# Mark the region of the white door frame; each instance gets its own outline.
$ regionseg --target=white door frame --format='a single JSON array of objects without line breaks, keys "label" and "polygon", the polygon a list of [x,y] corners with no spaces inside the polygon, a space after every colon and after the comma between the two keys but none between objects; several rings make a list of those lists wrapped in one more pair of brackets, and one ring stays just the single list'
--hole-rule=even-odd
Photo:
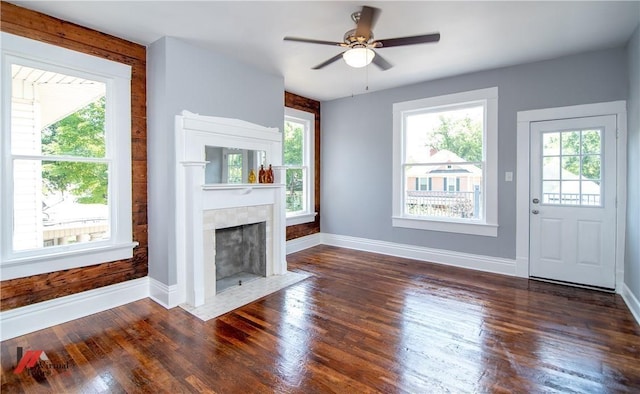
[{"label": "white door frame", "polygon": [[617,232],[616,245],[616,292],[620,293],[623,287],[624,269],[624,257],[626,222],[626,193],[627,133],[626,100],[610,102],[522,111],[517,112],[517,133],[516,222],[516,275],[522,277],[529,277],[529,252],[530,226],[529,221],[530,177],[530,127],[532,122],[572,118],[605,115],[616,115],[618,137],[617,142],[617,161],[616,165],[617,189],[616,228]]}]

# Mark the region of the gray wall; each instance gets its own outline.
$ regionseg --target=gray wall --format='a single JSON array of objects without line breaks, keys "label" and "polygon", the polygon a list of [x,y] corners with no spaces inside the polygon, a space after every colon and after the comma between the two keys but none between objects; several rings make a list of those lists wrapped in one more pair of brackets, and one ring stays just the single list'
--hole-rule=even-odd
[{"label": "gray wall", "polygon": [[147,51],[148,106],[148,161],[149,276],[168,285],[176,284],[175,245],[175,223],[173,215],[175,211],[174,186],[175,173],[174,134],[174,117],[185,109],[198,114],[241,119],[264,126],[282,128],[284,116],[284,80],[282,76],[271,75],[220,54],[205,50],[178,39],[170,37],[164,37],[150,45]]},{"label": "gray wall", "polygon": [[640,297],[640,204],[639,200],[640,194],[640,25],[627,45],[629,70],[629,96],[627,104],[628,116],[628,169],[627,196],[627,219],[625,261],[625,283],[638,300]]},{"label": "gray wall", "polygon": [[[516,182],[504,182],[504,171],[516,172],[516,115],[518,111],[627,99],[627,60],[625,47],[570,56],[552,60],[480,72],[347,98],[322,103],[322,212],[321,226],[323,232],[497,257],[515,258],[516,203]],[[499,87],[498,117],[499,137],[498,168],[499,192],[498,238],[398,228],[391,227],[392,200],[392,104],[398,102],[489,87]]]}]

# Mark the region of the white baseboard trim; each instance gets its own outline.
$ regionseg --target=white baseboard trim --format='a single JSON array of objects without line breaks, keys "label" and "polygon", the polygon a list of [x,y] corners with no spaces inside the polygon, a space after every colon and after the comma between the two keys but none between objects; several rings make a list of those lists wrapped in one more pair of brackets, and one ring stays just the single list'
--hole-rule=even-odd
[{"label": "white baseboard trim", "polygon": [[520,274],[515,260],[488,256],[470,254],[418,246],[403,244],[332,234],[322,233],[321,240],[323,244],[388,255],[465,268],[494,273],[516,276]]},{"label": "white baseboard trim", "polygon": [[623,284],[622,289],[621,295],[635,319],[640,326],[640,301],[631,291],[626,284]]},{"label": "white baseboard trim", "polygon": [[54,299],[18,308],[0,312],[0,339],[4,340],[14,338],[29,333],[73,320],[145,298],[149,296],[149,277],[145,277]]},{"label": "white baseboard trim", "polygon": [[516,262],[516,276],[524,278],[529,278],[529,261],[528,257],[520,257],[516,256],[515,262]]},{"label": "white baseboard trim", "polygon": [[294,253],[306,249],[316,246],[321,244],[321,233],[316,233],[310,235],[294,239],[286,242],[286,254]]},{"label": "white baseboard trim", "polygon": [[177,285],[167,285],[153,278],[149,277],[149,298],[150,298],[167,309],[173,308],[179,305],[180,303],[178,299],[177,289]]}]

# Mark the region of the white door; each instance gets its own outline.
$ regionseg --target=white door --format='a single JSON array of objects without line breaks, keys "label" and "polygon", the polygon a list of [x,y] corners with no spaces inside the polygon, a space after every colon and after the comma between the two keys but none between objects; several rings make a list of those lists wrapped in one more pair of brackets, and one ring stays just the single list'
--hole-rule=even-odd
[{"label": "white door", "polygon": [[616,195],[616,115],[611,115],[538,122],[531,123],[530,232],[530,276],[609,289],[615,289]]}]

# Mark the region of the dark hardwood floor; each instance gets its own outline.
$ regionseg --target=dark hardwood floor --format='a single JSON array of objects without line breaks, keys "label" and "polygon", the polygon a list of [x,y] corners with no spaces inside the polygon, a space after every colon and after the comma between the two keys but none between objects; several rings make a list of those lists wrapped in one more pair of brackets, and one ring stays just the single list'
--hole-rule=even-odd
[{"label": "dark hardwood floor", "polygon": [[[394,392],[426,393],[503,392],[507,393],[574,392],[640,392],[640,329],[619,295],[597,292],[326,246],[320,246],[288,256],[290,270],[305,270],[315,276],[206,323],[179,308],[168,310],[146,299],[1,343],[2,393],[25,392],[122,392],[311,393],[332,392],[343,393]],[[51,364],[15,373],[17,349],[45,351]]]}]

